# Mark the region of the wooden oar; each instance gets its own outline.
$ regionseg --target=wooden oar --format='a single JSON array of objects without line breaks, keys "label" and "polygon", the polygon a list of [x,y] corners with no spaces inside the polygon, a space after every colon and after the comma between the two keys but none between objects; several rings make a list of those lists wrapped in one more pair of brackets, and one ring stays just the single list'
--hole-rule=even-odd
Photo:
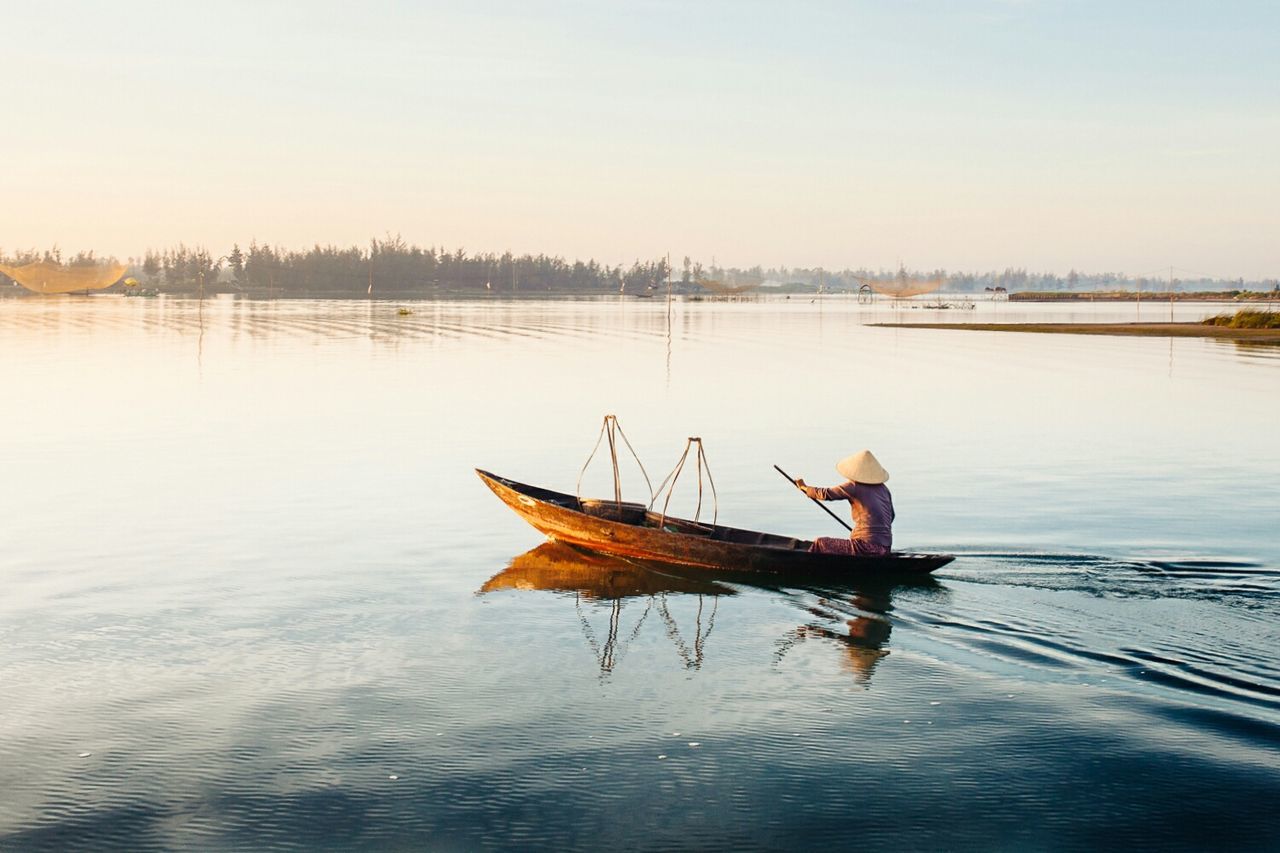
[{"label": "wooden oar", "polygon": [[[822,503],[816,499],[810,498],[820,508],[848,530],[852,533],[852,527],[841,519],[827,507]],[[798,487],[795,480],[778,466],[776,464],[772,466],[794,486]]]}]

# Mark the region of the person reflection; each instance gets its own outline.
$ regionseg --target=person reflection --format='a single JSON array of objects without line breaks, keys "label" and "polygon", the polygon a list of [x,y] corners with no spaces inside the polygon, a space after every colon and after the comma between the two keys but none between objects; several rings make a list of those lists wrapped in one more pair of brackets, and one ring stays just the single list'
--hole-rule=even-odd
[{"label": "person reflection", "polygon": [[[880,614],[875,616],[865,615],[856,615],[846,621],[844,633],[816,626],[804,626],[816,636],[821,635],[838,642],[841,655],[841,664],[861,684],[868,684],[876,665],[890,653],[884,647],[890,636],[892,628],[886,616]],[[853,600],[856,606],[862,606],[856,596]]]},{"label": "person reflection", "polygon": [[876,667],[890,652],[885,647],[893,630],[888,614],[891,609],[888,591],[881,593],[859,592],[847,597],[823,597],[807,610],[820,620],[799,626],[780,642],[779,660],[795,645],[807,639],[816,638],[833,642],[840,653],[840,664],[860,685],[868,685]]}]

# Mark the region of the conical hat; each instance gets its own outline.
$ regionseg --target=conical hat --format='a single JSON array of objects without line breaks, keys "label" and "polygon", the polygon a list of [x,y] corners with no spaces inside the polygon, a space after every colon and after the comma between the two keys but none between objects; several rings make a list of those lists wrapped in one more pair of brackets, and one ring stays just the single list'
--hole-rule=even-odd
[{"label": "conical hat", "polygon": [[869,450],[862,450],[838,462],[835,469],[842,476],[851,481],[866,484],[883,484],[890,478],[888,473]]}]

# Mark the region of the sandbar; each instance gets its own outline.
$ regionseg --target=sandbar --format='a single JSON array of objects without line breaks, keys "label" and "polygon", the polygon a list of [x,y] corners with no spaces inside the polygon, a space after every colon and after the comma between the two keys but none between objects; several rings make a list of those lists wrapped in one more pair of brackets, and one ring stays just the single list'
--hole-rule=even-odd
[{"label": "sandbar", "polygon": [[1159,323],[883,323],[869,324],[877,327],[1036,333],[1160,337],[1189,337],[1218,339],[1256,343],[1280,344],[1280,329],[1254,329],[1207,325],[1196,323]]}]

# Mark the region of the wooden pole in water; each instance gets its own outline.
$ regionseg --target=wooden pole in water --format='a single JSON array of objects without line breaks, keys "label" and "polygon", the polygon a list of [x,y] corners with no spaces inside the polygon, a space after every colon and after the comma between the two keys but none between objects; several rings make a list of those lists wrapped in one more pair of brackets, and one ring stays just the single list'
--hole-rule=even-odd
[{"label": "wooden pole in water", "polygon": [[670,253],[668,252],[666,257],[667,275],[667,319],[668,339],[669,341],[672,317],[672,281],[671,276]]}]

